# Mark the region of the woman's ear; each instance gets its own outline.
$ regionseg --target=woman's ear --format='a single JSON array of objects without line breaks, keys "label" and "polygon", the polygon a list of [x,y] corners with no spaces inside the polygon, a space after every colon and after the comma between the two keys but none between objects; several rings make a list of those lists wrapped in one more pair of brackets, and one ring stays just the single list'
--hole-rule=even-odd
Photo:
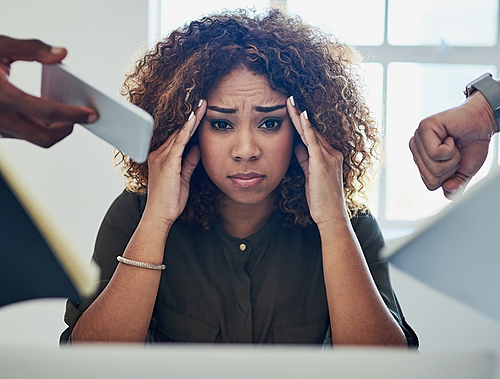
[{"label": "woman's ear", "polygon": [[294,153],[298,162],[304,173],[307,179],[308,174],[308,170],[309,156],[307,149],[303,143],[299,141],[299,144],[296,144],[294,148]]},{"label": "woman's ear", "polygon": [[300,137],[300,136],[295,128],[294,129],[293,146],[295,146],[299,144],[302,144],[303,146],[303,143]]},{"label": "woman's ear", "polygon": [[183,159],[184,159],[186,155],[191,149],[194,145],[199,145],[198,140],[198,128],[188,142],[184,150],[183,155]]}]

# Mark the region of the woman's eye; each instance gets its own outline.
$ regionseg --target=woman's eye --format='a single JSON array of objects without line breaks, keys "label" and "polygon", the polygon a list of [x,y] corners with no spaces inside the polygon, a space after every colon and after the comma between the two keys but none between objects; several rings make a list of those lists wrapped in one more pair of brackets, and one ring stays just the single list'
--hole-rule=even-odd
[{"label": "woman's eye", "polygon": [[261,126],[261,128],[268,129],[279,129],[281,126],[282,122],[281,120],[273,119],[269,119],[271,120],[266,120]]},{"label": "woman's eye", "polygon": [[225,130],[230,129],[232,128],[230,124],[226,121],[219,120],[217,121],[212,121],[211,124],[214,129],[219,130]]}]

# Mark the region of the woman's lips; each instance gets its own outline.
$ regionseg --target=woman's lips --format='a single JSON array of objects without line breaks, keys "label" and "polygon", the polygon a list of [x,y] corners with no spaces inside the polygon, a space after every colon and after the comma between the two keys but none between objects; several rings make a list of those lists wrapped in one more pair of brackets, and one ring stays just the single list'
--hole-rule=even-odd
[{"label": "woman's lips", "polygon": [[256,186],[258,185],[264,180],[265,176],[257,173],[239,173],[228,177],[232,180],[232,182],[239,186],[244,188]]}]

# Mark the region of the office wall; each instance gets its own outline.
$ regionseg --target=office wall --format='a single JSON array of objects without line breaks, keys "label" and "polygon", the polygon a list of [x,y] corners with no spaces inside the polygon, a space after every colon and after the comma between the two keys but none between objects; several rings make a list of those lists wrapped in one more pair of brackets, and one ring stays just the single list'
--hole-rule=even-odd
[{"label": "office wall", "polygon": [[[110,89],[118,92],[125,73],[132,62],[132,57],[147,45],[148,0],[0,0],[0,33],[17,38],[38,38],[52,45],[67,47],[69,53],[65,62],[92,77]],[[77,125],[71,137],[48,149],[42,149],[21,141],[0,140],[0,149],[9,154],[22,168],[20,173],[41,196],[53,210],[72,237],[81,247],[86,260],[90,259],[97,230],[104,214],[112,201],[123,190],[123,179],[113,164],[113,148],[81,127]],[[43,300],[22,304],[18,304],[0,309],[0,343],[21,342],[31,337],[36,342],[57,345],[57,335],[64,326],[62,321],[64,300]],[[29,63],[14,63],[12,67],[11,81],[32,94],[40,94],[40,65]],[[31,330],[37,333],[26,333]]]}]

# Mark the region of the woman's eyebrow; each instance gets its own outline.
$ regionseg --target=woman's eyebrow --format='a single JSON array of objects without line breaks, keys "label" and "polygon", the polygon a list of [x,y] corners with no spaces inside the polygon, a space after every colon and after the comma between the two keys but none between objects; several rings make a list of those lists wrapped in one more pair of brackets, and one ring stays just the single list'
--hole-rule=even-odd
[{"label": "woman's eyebrow", "polygon": [[272,112],[276,110],[282,109],[286,107],[286,104],[281,104],[283,105],[279,105],[268,107],[256,106],[254,109],[258,112],[267,113]]},{"label": "woman's eyebrow", "polygon": [[[272,106],[268,107],[260,106],[255,106],[254,108],[257,112],[266,113],[273,112],[273,111],[285,108],[286,107],[285,103],[280,105]],[[207,108],[214,111],[226,114],[233,114],[237,112],[237,109],[233,108],[225,108],[214,106],[208,106]]]},{"label": "woman's eyebrow", "polygon": [[214,106],[207,106],[208,109],[218,112],[228,114],[233,114],[237,112],[237,109],[231,108],[225,108]]}]

